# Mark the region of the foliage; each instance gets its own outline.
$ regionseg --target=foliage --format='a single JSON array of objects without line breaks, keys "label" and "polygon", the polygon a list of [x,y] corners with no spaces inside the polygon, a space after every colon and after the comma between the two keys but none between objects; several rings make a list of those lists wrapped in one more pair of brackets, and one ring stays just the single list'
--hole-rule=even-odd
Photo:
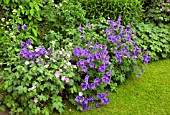
[{"label": "foliage", "polygon": [[136,28],[137,35],[135,39],[137,40],[137,44],[144,49],[148,49],[149,53],[149,54],[152,58],[152,60],[157,60],[165,58],[168,58],[170,55],[170,35],[169,31],[170,29],[170,25],[165,25],[160,23],[157,27],[154,23],[147,24],[141,23],[139,23],[135,25],[135,30]]},{"label": "foliage", "polygon": [[[1,79],[3,80],[1,84],[1,90],[0,90],[2,98],[1,107],[5,106],[6,107],[11,109],[10,114],[15,114],[15,113],[35,115],[39,114],[43,114],[48,115],[55,110],[59,111],[60,113],[64,111],[63,108],[64,106],[62,101],[63,95],[67,94],[67,92],[71,92],[70,88],[75,87],[73,78],[74,74],[73,71],[73,67],[70,62],[68,62],[70,54],[68,52],[59,50],[59,45],[53,41],[50,46],[52,47],[46,50],[44,46],[32,48],[34,47],[29,39],[25,42],[21,43],[22,48],[19,53],[15,54],[11,53],[10,57],[14,59],[14,54],[16,60],[12,63],[7,61],[7,66],[2,73]],[[69,46],[64,46],[67,47]]]},{"label": "foliage", "polygon": [[146,21],[150,22],[152,21],[156,23],[161,23],[159,22],[164,23],[170,23],[170,1],[168,0],[153,0],[155,1],[150,1],[149,5],[147,4],[145,4],[149,6],[146,6],[145,13],[144,17]]},{"label": "foliage", "polygon": [[[29,0],[24,1],[22,0],[11,0],[13,1],[5,0],[1,0],[0,3],[0,16],[1,20],[0,22],[1,26],[0,31],[0,38],[1,36],[0,43],[0,47],[2,47],[2,49],[0,53],[0,57],[3,57],[0,61],[4,63],[5,62],[11,60],[8,58],[8,54],[6,50],[7,49],[12,51],[10,52],[16,52],[16,50],[10,43],[11,40],[13,42],[11,43],[18,42],[19,42],[23,40],[30,39],[35,40],[33,41],[37,43],[41,42],[37,38],[39,33],[38,28],[38,23],[42,21],[40,14],[41,9],[45,3],[44,1],[40,1],[36,0],[32,2]],[[20,46],[16,46],[17,48]],[[10,48],[10,49],[7,48],[11,47]]]},{"label": "foliage", "polygon": [[45,43],[55,39],[57,38],[55,36],[51,36],[51,31],[53,31],[57,34],[59,34],[63,37],[61,38],[66,38],[63,40],[59,42],[65,42],[65,43],[61,45],[63,45],[71,40],[76,33],[75,30],[77,27],[79,23],[86,23],[87,21],[88,20],[84,18],[85,16],[85,12],[81,7],[80,3],[75,3],[75,4],[68,2],[64,1],[66,2],[62,2],[56,5],[54,4],[47,4],[46,7],[43,8],[41,14],[43,17],[43,22],[45,22],[46,23],[41,23],[39,24],[39,28],[41,32],[41,34],[39,37],[43,39],[41,40]]},{"label": "foliage", "polygon": [[124,1],[120,0],[87,0],[70,0],[74,2],[76,1],[80,2],[84,10],[86,10],[86,18],[91,19],[98,19],[99,17],[103,17],[107,19],[110,19],[115,20],[120,16],[121,16],[123,21],[122,22],[123,25],[127,25],[128,24],[132,21],[138,22],[138,21],[142,20],[142,13],[143,15],[142,5],[141,1],[137,0],[128,0]]}]

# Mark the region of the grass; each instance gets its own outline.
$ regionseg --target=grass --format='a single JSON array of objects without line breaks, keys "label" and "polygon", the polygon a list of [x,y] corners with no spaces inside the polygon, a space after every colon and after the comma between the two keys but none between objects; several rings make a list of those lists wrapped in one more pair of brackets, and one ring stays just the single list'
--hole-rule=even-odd
[{"label": "grass", "polygon": [[[143,74],[141,78],[133,77],[132,77],[125,82],[117,88],[117,93],[113,93],[113,92],[109,94],[111,101],[108,105],[105,105],[97,109],[98,108],[96,108],[91,111],[84,112],[80,113],[81,112],[76,111],[76,108],[72,106],[67,106],[66,113],[65,111],[64,115],[81,115],[79,114],[86,115],[115,115],[113,114],[120,115],[166,115],[170,114],[170,59],[166,60],[162,60],[157,62],[150,63],[149,65],[145,67],[146,72]],[[68,110],[71,108],[71,111]]]},{"label": "grass", "polygon": [[[77,111],[75,107],[70,105],[71,104],[67,104],[66,113],[65,111],[64,115],[116,115],[166,115],[170,114],[170,59],[166,60],[163,60],[156,62],[151,63],[147,66],[145,68],[146,72],[143,74],[141,78],[133,77],[132,77],[122,84],[117,88],[117,93],[111,92],[109,94],[111,101],[108,105],[101,106],[100,108],[96,108],[91,111],[83,112],[82,113],[78,111]],[[0,115],[6,115],[8,114],[4,114],[0,112]]]}]

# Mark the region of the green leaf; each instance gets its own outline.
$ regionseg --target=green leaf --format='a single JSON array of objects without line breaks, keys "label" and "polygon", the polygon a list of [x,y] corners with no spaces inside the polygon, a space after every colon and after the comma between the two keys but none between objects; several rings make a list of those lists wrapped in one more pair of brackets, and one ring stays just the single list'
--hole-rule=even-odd
[{"label": "green leaf", "polygon": [[5,112],[6,111],[6,107],[4,105],[0,105],[0,111]]},{"label": "green leaf", "polygon": [[32,10],[34,5],[32,2],[31,2],[29,2],[29,6],[30,6]]},{"label": "green leaf", "polygon": [[9,0],[4,0],[5,5],[6,4],[9,4]]},{"label": "green leaf", "polygon": [[18,108],[17,111],[18,113],[23,112],[23,109],[22,108]]},{"label": "green leaf", "polygon": [[38,12],[39,11],[39,7],[36,3],[35,8]]},{"label": "green leaf", "polygon": [[32,27],[32,31],[35,36],[36,38],[37,36],[37,31],[33,28]]},{"label": "green leaf", "polygon": [[31,9],[30,12],[31,16],[35,15],[34,14],[34,9]]}]

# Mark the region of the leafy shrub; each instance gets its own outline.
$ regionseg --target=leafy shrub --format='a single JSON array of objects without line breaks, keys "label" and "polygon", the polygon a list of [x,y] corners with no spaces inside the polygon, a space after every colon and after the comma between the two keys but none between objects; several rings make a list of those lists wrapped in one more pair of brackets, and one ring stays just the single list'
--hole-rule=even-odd
[{"label": "leafy shrub", "polygon": [[[61,113],[64,111],[63,99],[65,98],[69,100],[72,104],[76,104],[78,110],[85,110],[93,108],[92,106],[98,107],[102,104],[107,104],[111,101],[108,97],[108,91],[105,91],[106,86],[110,86],[113,91],[116,85],[115,82],[123,82],[126,76],[133,73],[139,77],[142,69],[141,62],[148,64],[150,57],[140,48],[136,44],[135,40],[131,38],[135,33],[130,26],[124,27],[120,25],[121,19],[120,17],[115,23],[111,20],[106,21],[103,17],[101,25],[99,22],[97,25],[88,23],[85,28],[81,25],[76,29],[73,30],[77,33],[73,38],[72,43],[65,43],[65,45],[60,45],[60,41],[54,40],[46,43],[49,47],[47,51],[44,43],[37,47],[31,44],[31,40],[27,40],[26,42],[21,42],[17,39],[13,47],[16,48],[15,52],[9,52],[12,50],[7,50],[9,57],[11,60],[7,62],[5,67],[1,74],[0,78],[2,79],[0,86],[0,92],[1,104],[0,109],[4,110],[9,107],[11,114],[50,114],[56,110]],[[56,38],[60,39],[60,35],[56,33]],[[20,51],[18,45],[21,44],[22,49]],[[51,34],[55,36],[55,32],[51,31]],[[12,41],[8,43],[14,43]]]},{"label": "leafy shrub", "polygon": [[[141,71],[142,67],[141,64],[142,60],[147,65],[151,57],[148,56],[148,52],[144,53],[142,49],[138,47],[135,40],[131,38],[136,32],[132,31],[130,25],[124,27],[120,25],[121,20],[120,16],[115,23],[111,20],[103,20],[103,24],[92,24],[88,23],[84,28],[80,23],[79,28],[80,33],[75,38],[76,42],[72,44],[76,46],[73,50],[72,63],[76,63],[78,68],[78,75],[82,76],[81,79],[81,83],[79,87],[78,86],[81,95],[77,95],[75,99],[78,105],[78,109],[82,110],[83,109],[84,111],[91,108],[92,105],[96,105],[97,108],[101,104],[108,104],[110,100],[104,96],[108,96],[108,91],[104,92],[105,87],[110,86],[111,90],[115,90],[115,82],[122,82],[133,73],[139,77],[142,75],[140,73],[144,71],[144,70]],[[74,100],[69,100],[74,104],[75,104]],[[100,31],[104,29],[104,32]]]},{"label": "leafy shrub", "polygon": [[139,21],[142,19],[142,15],[143,13],[141,1],[135,0],[128,0],[124,1],[120,0],[71,0],[75,2],[76,1],[80,2],[84,10],[86,10],[86,18],[91,19],[96,19],[100,17],[104,17],[104,18],[108,19],[108,17],[113,20],[115,20],[119,17],[117,16],[121,16],[123,21],[122,22],[123,25],[126,25],[132,21],[138,22]]},{"label": "leafy shrub", "polygon": [[[16,48],[12,47],[15,46],[10,44],[10,43],[15,44],[15,42],[20,42],[23,40],[30,39],[32,39],[37,42],[35,43],[39,43],[39,42],[37,38],[39,33],[38,30],[38,23],[42,21],[40,14],[42,6],[46,3],[43,1],[38,1],[36,0],[32,2],[30,2],[30,0],[23,1],[21,0],[11,0],[13,1],[5,0],[1,0],[0,3],[0,18],[1,18],[0,22],[1,26],[0,31],[0,46],[2,49],[0,52],[0,57],[4,57],[0,59],[1,62],[6,62],[10,60],[10,58],[8,58],[8,51],[7,53],[6,49],[11,50],[11,52],[16,52]],[[19,43],[17,47],[16,45],[17,49],[19,47]],[[27,29],[27,31],[24,30]]]},{"label": "leafy shrub", "polygon": [[150,1],[150,4],[148,5],[149,4],[145,4],[149,6],[147,6],[146,7],[145,14],[144,16],[146,21],[150,21],[148,22],[152,21],[156,23],[162,22],[163,23],[170,23],[170,1],[168,0],[153,0],[155,1]]},{"label": "leafy shrub", "polygon": [[137,34],[136,38],[137,42],[138,45],[144,49],[148,49],[149,54],[152,58],[152,60],[157,60],[165,58],[168,58],[170,55],[170,35],[169,31],[170,29],[170,25],[166,25],[159,23],[157,27],[154,23],[147,24],[141,23],[139,23],[135,25],[136,30]]},{"label": "leafy shrub", "polygon": [[[32,115],[43,114],[47,115],[51,113],[56,110],[63,113],[63,108],[64,106],[62,100],[64,94],[70,90],[66,87],[72,88],[74,85],[74,81],[72,78],[74,75],[73,71],[73,67],[70,62],[67,61],[70,59],[69,53],[63,50],[62,53],[59,49],[59,46],[53,41],[50,48],[47,51],[44,46],[32,48],[34,47],[29,39],[25,42],[21,43],[22,48],[19,53],[15,54],[15,62],[11,63],[12,62],[7,62],[7,66],[2,73],[3,76],[1,76],[2,80],[3,80],[0,86],[2,89],[0,90],[1,98],[1,110],[4,110],[6,107],[10,109],[10,114],[16,114],[14,113],[24,114],[28,114]],[[14,54],[12,52],[10,57],[14,58]],[[67,47],[69,46],[64,46]]]}]

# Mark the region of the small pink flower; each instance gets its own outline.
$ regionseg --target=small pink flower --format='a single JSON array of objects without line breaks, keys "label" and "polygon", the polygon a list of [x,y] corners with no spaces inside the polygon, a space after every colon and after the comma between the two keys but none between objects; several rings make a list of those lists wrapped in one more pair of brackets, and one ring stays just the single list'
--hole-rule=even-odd
[{"label": "small pink flower", "polygon": [[162,10],[163,9],[166,7],[162,6]]},{"label": "small pink flower", "polygon": [[83,93],[81,92],[79,92],[79,96],[83,96]]},{"label": "small pink flower", "polygon": [[38,101],[38,99],[36,98],[34,98],[34,102],[37,103]]},{"label": "small pink flower", "polygon": [[28,88],[29,93],[31,90],[31,88]]},{"label": "small pink flower", "polygon": [[66,83],[67,83],[71,80],[69,78],[65,78]]},{"label": "small pink flower", "polygon": [[62,76],[61,80],[64,81],[65,80],[65,76]]},{"label": "small pink flower", "polygon": [[170,12],[170,8],[169,7],[168,12]]},{"label": "small pink flower", "polygon": [[67,69],[67,66],[62,67],[65,69]]},{"label": "small pink flower", "polygon": [[56,71],[55,74],[56,78],[59,78],[60,74],[60,71]]},{"label": "small pink flower", "polygon": [[25,61],[25,65],[28,65],[29,63],[29,61]]}]

